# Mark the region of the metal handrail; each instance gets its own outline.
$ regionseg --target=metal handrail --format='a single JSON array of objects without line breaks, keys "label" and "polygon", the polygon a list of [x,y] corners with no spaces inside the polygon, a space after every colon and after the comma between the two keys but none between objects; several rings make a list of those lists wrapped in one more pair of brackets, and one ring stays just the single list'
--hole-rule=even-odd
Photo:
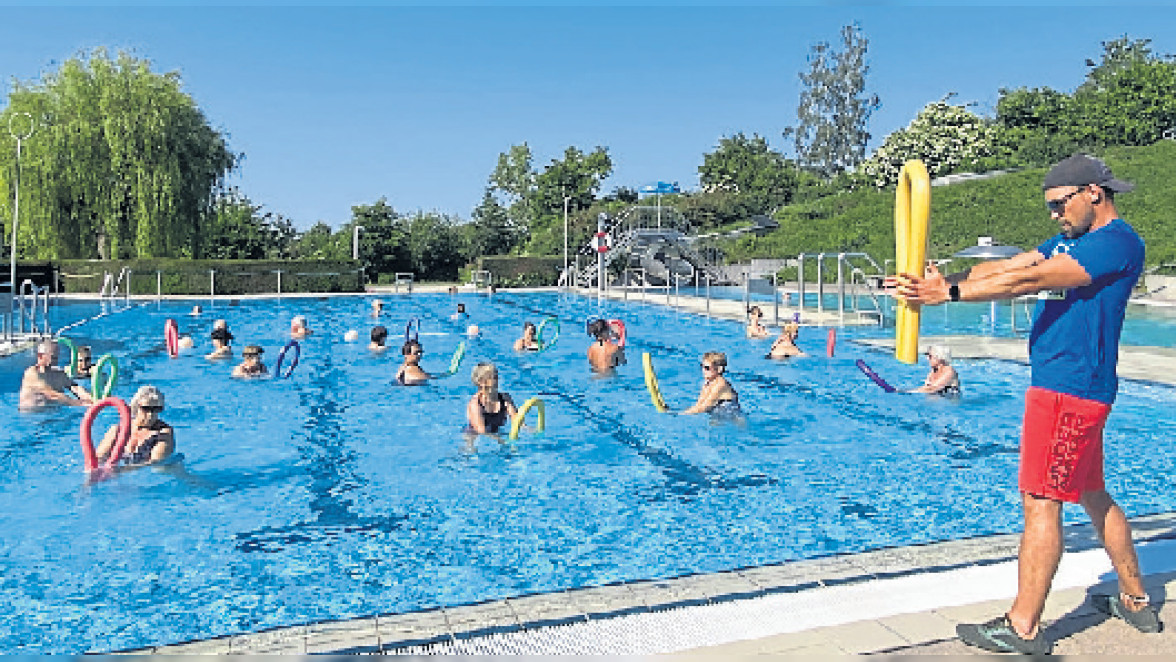
[{"label": "metal handrail", "polygon": [[[875,301],[880,322],[882,318],[882,307],[866,281],[871,275],[850,262],[853,259],[863,259],[878,272],[874,277],[885,278],[884,270],[869,254],[860,252],[848,252],[823,253],[802,253],[797,257],[798,269],[798,308],[803,309],[804,305],[806,280],[804,274],[804,262],[810,258],[815,259],[817,270],[817,312],[824,312],[824,261],[828,258],[837,260],[837,273],[838,313],[843,315],[845,311],[845,301],[846,297],[844,268],[847,263],[851,267],[850,279],[852,288],[854,277],[853,270],[861,272],[863,283]],[[859,312],[856,307],[856,296],[850,296],[854,301],[851,312]]]},{"label": "metal handrail", "polygon": [[19,320],[19,333],[26,333],[25,324],[27,319],[29,328],[27,333],[38,333],[37,322],[37,305],[40,300],[42,310],[40,334],[50,335],[48,318],[49,286],[38,286],[30,279],[25,279],[21,285],[18,300],[20,313]]},{"label": "metal handrail", "polygon": [[473,270],[470,275],[470,282],[475,288],[485,286],[491,285],[493,280],[493,273],[487,270]]},{"label": "metal handrail", "polygon": [[[712,264],[699,252],[690,245],[686,234],[690,229],[689,223],[672,207],[662,207],[664,215],[659,223],[651,212],[657,207],[636,205],[629,208],[607,225],[604,231],[614,238],[614,244],[604,256],[603,265],[606,272],[617,255],[631,254],[641,231],[654,230],[666,236],[668,242],[672,243],[693,270],[701,270],[715,280],[722,280]],[[574,282],[581,287],[589,287],[596,283],[598,270],[588,269],[580,272]],[[594,257],[597,252],[593,241],[580,246],[577,256]],[[667,282],[675,276],[672,272],[667,272]]]},{"label": "metal handrail", "polygon": [[[884,322],[884,314],[882,304],[873,287],[869,284],[867,280],[870,276],[857,266],[851,265],[850,279],[851,293],[851,300],[853,304],[853,312],[857,313],[859,317],[863,315],[876,315],[880,325]],[[858,284],[862,287],[873,303],[873,310],[862,311],[858,303],[860,295],[857,289]],[[860,280],[856,277],[860,276]]]},{"label": "metal handrail", "polygon": [[415,272],[396,272],[394,275],[394,291],[399,294],[399,289],[402,284],[406,285],[409,293],[412,292],[415,276]]}]

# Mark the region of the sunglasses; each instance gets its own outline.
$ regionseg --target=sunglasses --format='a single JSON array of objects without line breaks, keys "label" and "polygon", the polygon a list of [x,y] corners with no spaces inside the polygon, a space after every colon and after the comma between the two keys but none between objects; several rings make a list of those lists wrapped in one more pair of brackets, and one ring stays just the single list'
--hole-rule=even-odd
[{"label": "sunglasses", "polygon": [[164,407],[162,406],[154,406],[144,405],[140,407],[141,411],[152,413],[158,413],[163,411]]},{"label": "sunglasses", "polygon": [[1081,187],[1076,190],[1059,198],[1054,200],[1050,200],[1046,202],[1047,209],[1052,213],[1056,213],[1060,214],[1064,212],[1070,200],[1076,195],[1086,190],[1086,187]]},{"label": "sunglasses", "polygon": [[714,366],[707,364],[703,363],[699,365],[703,370],[707,370],[709,371],[714,369]]}]

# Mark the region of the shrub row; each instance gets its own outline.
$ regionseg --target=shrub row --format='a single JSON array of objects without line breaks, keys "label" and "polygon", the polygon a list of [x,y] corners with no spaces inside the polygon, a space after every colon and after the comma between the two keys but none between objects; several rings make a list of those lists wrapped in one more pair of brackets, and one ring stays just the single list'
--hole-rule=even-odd
[{"label": "shrub row", "polygon": [[233,295],[310,292],[363,292],[364,282],[359,263],[348,260],[332,261],[228,260],[140,259],[136,260],[62,260],[57,262],[62,291],[76,293],[100,293],[107,274],[117,281],[125,268],[130,271],[119,291],[137,295],[158,293],[168,295]]}]

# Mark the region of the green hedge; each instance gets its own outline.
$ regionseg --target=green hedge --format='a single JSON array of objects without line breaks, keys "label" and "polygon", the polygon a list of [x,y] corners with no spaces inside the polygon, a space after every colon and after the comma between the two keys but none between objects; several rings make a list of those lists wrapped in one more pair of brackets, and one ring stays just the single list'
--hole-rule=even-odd
[{"label": "green hedge", "polygon": [[317,292],[363,292],[364,284],[359,262],[344,260],[285,261],[279,260],[219,260],[142,259],[111,261],[87,260],[58,260],[63,291],[74,293],[100,293],[106,273],[110,273],[117,279],[123,268],[130,269],[130,295],[152,295],[158,292],[167,295],[225,295],[270,294],[278,292],[278,271],[281,271],[281,293]]},{"label": "green hedge", "polygon": [[492,273],[492,283],[499,287],[526,287],[553,286],[558,283],[559,274],[563,266],[563,257],[494,256],[488,256],[477,259],[477,269]]}]

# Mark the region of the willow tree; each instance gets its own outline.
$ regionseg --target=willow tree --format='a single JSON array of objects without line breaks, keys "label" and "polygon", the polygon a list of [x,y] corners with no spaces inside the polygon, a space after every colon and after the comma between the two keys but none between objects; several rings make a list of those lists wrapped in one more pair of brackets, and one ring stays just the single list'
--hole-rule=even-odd
[{"label": "willow tree", "polygon": [[33,136],[24,141],[20,163],[20,220],[17,243],[21,257],[57,258],[203,257],[202,226],[207,221],[215,196],[238,157],[229,150],[223,135],[211,127],[192,97],[184,92],[178,73],[152,73],[149,61],[121,53],[113,59],[102,49],[85,56],[72,58],[38,82],[14,82],[8,105],[0,114],[0,175],[6,239],[10,235],[15,177],[15,141],[6,129],[10,116],[27,112],[37,122]]}]

